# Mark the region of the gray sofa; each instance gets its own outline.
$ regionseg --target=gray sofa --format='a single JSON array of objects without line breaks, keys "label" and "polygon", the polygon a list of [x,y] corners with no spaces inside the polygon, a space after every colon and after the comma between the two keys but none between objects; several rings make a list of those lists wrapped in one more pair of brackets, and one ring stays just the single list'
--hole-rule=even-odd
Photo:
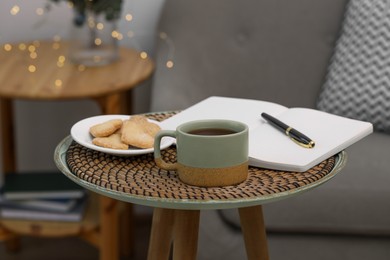
[{"label": "gray sofa", "polygon": [[[154,79],[151,111],[162,111],[183,109],[209,96],[215,95],[267,100],[288,106],[315,107],[327,76],[337,42],[340,37],[348,0],[217,0],[213,1],[201,0],[167,0],[160,24],[160,30],[167,33],[175,48],[159,45],[157,67]],[[272,259],[390,259],[390,158],[388,150],[390,139],[388,134],[377,132],[348,148],[348,163],[344,170],[331,181],[312,191],[296,197],[275,203],[264,205],[265,222],[268,232],[270,255]],[[222,212],[208,211],[202,212],[198,259],[245,259],[245,253],[240,232],[236,229],[238,219],[236,211],[231,210]],[[174,65],[171,69],[165,68],[165,63],[172,53]],[[354,0],[359,4],[371,1]]]}]

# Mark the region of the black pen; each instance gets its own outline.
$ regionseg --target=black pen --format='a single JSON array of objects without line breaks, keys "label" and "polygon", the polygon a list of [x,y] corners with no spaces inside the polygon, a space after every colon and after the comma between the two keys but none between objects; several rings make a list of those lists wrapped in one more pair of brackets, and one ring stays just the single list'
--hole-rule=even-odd
[{"label": "black pen", "polygon": [[315,146],[315,142],[305,135],[293,128],[289,126],[277,119],[266,113],[263,113],[260,115],[275,127],[283,132],[288,136],[295,142],[300,145],[306,148],[312,148]]}]

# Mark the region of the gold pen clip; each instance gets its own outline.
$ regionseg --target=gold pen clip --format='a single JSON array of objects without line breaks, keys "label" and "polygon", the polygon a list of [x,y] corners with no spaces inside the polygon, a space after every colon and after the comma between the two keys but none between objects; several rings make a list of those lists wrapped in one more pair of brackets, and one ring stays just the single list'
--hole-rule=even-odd
[{"label": "gold pen clip", "polygon": [[311,141],[307,144],[302,143],[291,137],[290,138],[290,139],[299,145],[306,148],[313,148],[315,145],[316,144],[312,141]]},{"label": "gold pen clip", "polygon": [[298,144],[299,145],[305,148],[313,148],[315,145],[314,141],[311,141],[307,144],[302,143],[295,139],[290,136],[290,132],[292,128],[293,127],[288,127],[285,132],[287,136],[289,136],[291,140]]}]

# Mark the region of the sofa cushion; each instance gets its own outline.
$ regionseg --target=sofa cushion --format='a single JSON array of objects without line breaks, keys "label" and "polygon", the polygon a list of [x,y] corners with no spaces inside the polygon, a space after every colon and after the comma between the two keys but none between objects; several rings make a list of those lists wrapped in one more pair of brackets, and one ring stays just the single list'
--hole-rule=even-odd
[{"label": "sofa cushion", "polygon": [[[199,0],[193,1],[167,0],[160,25],[160,30],[166,33],[175,48],[168,49],[164,41],[159,46],[157,65],[153,84],[152,103],[151,111],[183,109],[210,96],[224,96],[257,99],[275,102],[288,106],[315,107],[317,96],[322,85],[338,34],[344,11],[346,0],[296,0],[292,1],[278,0],[247,0],[243,1],[231,0]],[[167,69],[165,65],[167,58],[173,55],[174,68]]]},{"label": "sofa cushion", "polygon": [[[275,260],[313,260],[364,260],[368,259],[383,260],[388,260],[390,255],[390,238],[365,236],[367,237],[348,236],[316,235],[288,234],[268,232],[267,237],[270,259]],[[230,260],[247,259],[245,249],[243,237],[241,233],[233,229],[227,228],[220,220],[218,213],[210,210],[201,212],[201,228],[199,234],[200,238],[198,246],[198,259],[207,260]]]},{"label": "sofa cushion", "polygon": [[364,1],[358,0],[354,0],[349,3],[344,21],[341,35],[337,43],[323,90],[319,97],[318,104],[319,109],[332,113],[348,117],[362,120],[372,122],[376,130],[390,132],[390,73],[388,69],[390,62],[390,20],[389,3],[385,0],[370,0]]},{"label": "sofa cushion", "polygon": [[[292,198],[264,205],[263,209],[267,228],[272,231],[314,233],[359,234],[372,235],[390,235],[390,224],[389,220],[390,212],[390,190],[389,186],[390,180],[390,167],[388,163],[389,159],[387,149],[390,145],[390,139],[387,134],[379,133],[374,133],[347,149],[348,160],[344,169],[330,181],[311,191]],[[223,215],[235,223],[239,224],[237,212],[230,210],[226,210]]]}]

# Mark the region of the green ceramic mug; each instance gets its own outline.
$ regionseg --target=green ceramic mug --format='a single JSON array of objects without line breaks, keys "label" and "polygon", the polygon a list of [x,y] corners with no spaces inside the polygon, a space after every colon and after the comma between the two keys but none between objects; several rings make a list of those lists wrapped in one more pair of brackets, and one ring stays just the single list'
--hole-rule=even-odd
[{"label": "green ceramic mug", "polygon": [[[177,127],[176,130],[162,130],[155,136],[154,149],[154,155],[157,166],[166,170],[176,170],[181,181],[191,185],[208,187],[217,186],[224,186],[237,184],[245,180],[248,174],[248,126],[240,122],[229,120],[199,120],[185,123]],[[161,139],[166,136],[176,138],[177,150],[177,163],[167,163],[162,159],[160,147]]]}]

